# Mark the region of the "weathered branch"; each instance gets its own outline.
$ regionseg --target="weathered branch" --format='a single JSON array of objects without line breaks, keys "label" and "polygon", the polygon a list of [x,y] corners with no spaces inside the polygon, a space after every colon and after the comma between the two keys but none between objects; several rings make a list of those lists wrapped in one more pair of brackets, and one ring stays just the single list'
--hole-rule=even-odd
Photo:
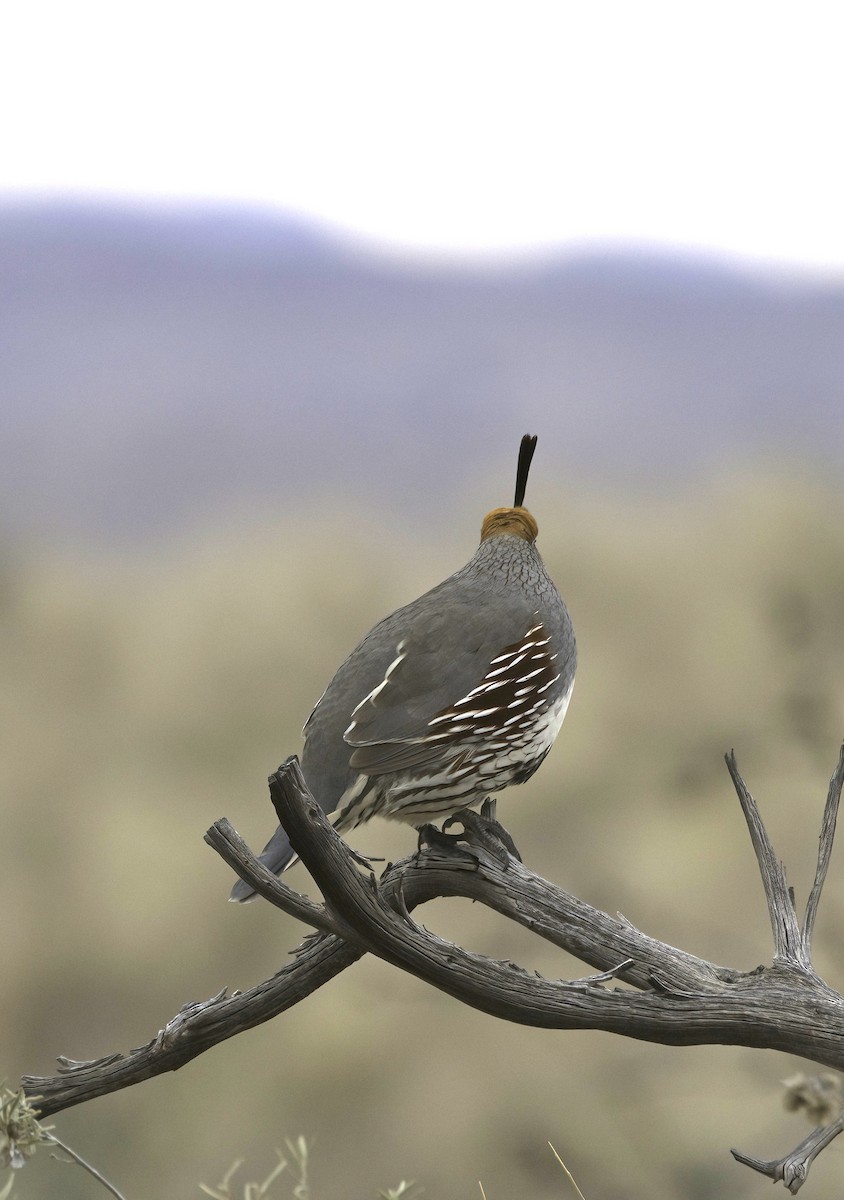
[{"label": "weathered branch", "polygon": [[811,962],[804,952],[804,945],[794,907],[793,897],[788,888],[784,866],[776,856],[755,802],[739,773],[734,753],[730,751],[725,758],[746,821],[761,874],[774,940],[774,964],[792,965],[803,973],[811,971]]},{"label": "weathered branch", "polygon": [[114,1053],[95,1060],[78,1062],[65,1057],[59,1059],[59,1073],[53,1077],[23,1076],[22,1084],[28,1097],[35,1102],[42,1118],[100,1096],[117,1091],[169,1071],[175,1071],[220,1042],[263,1023],[301,1001],[360,957],[360,951],[337,938],[318,936],[306,939],[296,952],[296,957],[273,977],[247,990],[227,996],[225,988],[210,999],[185,1004],[147,1044],[126,1053]]},{"label": "weathered branch", "polygon": [[[247,991],[187,1005],[145,1047],[85,1064],[60,1059],[60,1075],[50,1078],[25,1077],[24,1086],[44,1116],[183,1065],[214,1045],[291,1007],[369,951],[481,1011],[524,1024],[557,1029],[590,1028],[672,1045],[719,1043],[776,1049],[844,1070],[844,1000],[818,977],[811,966],[811,935],[828,866],[844,772],[844,748],[827,796],[815,882],[801,931],[784,876],[756,807],[731,754],[727,761],[759,861],[774,935],[774,965],[746,973],[713,964],[647,936],[624,919],[610,917],[536,875],[494,845],[479,818],[468,813],[460,839],[436,838],[411,858],[388,867],[379,880],[365,872],[309,795],[295,759],[289,759],[270,780],[271,798],[293,844],[325,897],[319,905],[266,872],[225,819],[216,823],[205,836],[214,849],[265,898],[320,932],[305,939],[292,961],[272,978]],[[509,962],[496,962],[445,941],[416,924],[409,915],[418,904],[440,896],[462,896],[483,903],[586,962],[602,974],[568,982],[531,975]],[[783,1163],[802,1155],[806,1167],[829,1140],[812,1136]],[[606,987],[617,978],[628,987]]]},{"label": "weathered branch", "polygon": [[842,744],[837,765],[830,781],[819,840],[818,859],[814,881],[809,895],[802,934],[803,955],[806,961],[811,961],[811,941],[821,893],[826,878],[834,840],[838,812],[844,781],[844,744]]},{"label": "weathered branch", "polygon": [[[208,1000],[185,1005],[149,1043],[126,1054],[117,1053],[86,1063],[60,1058],[60,1073],[53,1077],[25,1077],[23,1081],[28,1096],[40,1096],[39,1109],[44,1117],[167,1071],[177,1070],[207,1049],[292,1007],[359,958],[364,951],[330,932],[337,926],[324,907],[299,894],[264,869],[225,818],[210,828],[206,837],[215,850],[266,899],[323,932],[307,938],[292,961],[270,979],[245,992],[226,997],[225,990]],[[467,859],[461,849],[440,845],[424,848],[419,855],[389,867],[379,884],[380,895],[397,908],[409,910],[437,896],[461,896],[482,902],[603,971],[613,972],[636,954],[620,973],[627,981],[647,988],[652,973],[676,990],[695,988],[700,976],[709,977],[719,968],[647,937],[624,920],[616,920],[523,870],[518,878],[494,859],[485,865]]]},{"label": "weathered branch", "polygon": [[[579,938],[576,953],[601,970],[612,968],[624,957],[634,958],[634,966],[620,972],[620,978],[648,991],[610,990],[540,978],[506,963],[493,962],[442,940],[398,913],[371,877],[363,876],[347,848],[309,795],[295,759],[290,759],[270,781],[274,802],[294,846],[322,892],[327,912],[347,939],[479,1009],[515,1022],[560,1029],[592,1028],[668,1044],[739,1044],[780,1049],[844,1068],[844,1048],[833,1044],[844,1029],[844,1000],[809,972],[797,981],[778,968],[742,975],[717,967],[648,938],[626,924],[578,902],[589,940],[585,947]],[[511,896],[530,892],[554,896],[552,911],[573,900],[511,859],[503,866],[470,842],[477,864],[476,875]],[[829,1028],[829,1040],[821,1045],[817,1024]],[[489,887],[480,887],[474,898],[487,902]],[[609,955],[602,937],[610,933],[613,947]],[[558,944],[572,949],[569,939],[560,937]]]},{"label": "weathered branch", "polygon": [[829,1125],[817,1128],[792,1151],[781,1159],[768,1161],[756,1159],[735,1149],[731,1150],[733,1157],[739,1162],[767,1176],[774,1182],[781,1182],[792,1194],[796,1194],[806,1179],[812,1162],[844,1129],[844,1115]]}]

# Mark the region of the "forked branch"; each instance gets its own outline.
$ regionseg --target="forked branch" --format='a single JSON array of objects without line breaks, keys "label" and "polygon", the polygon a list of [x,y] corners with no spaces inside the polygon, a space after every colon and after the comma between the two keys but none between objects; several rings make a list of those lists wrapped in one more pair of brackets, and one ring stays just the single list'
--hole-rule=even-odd
[{"label": "forked branch", "polygon": [[812,1162],[844,1129],[844,1116],[840,1116],[829,1125],[818,1127],[792,1151],[781,1159],[768,1161],[754,1158],[735,1149],[730,1152],[737,1161],[767,1176],[774,1182],[781,1182],[792,1194],[796,1194],[806,1180]]},{"label": "forked branch", "polygon": [[803,955],[807,962],[811,962],[811,941],[820,898],[830,862],[844,777],[844,745],[842,745],[836,767],[830,781],[822,822],[816,871],[807,906],[802,933],[802,943]]},{"label": "forked branch", "polygon": [[[293,845],[325,897],[318,905],[268,873],[226,820],[216,822],[205,839],[261,896],[319,932],[306,938],[291,962],[269,980],[248,991],[185,1006],[144,1048],[87,1063],[60,1060],[60,1074],[51,1078],[26,1077],[24,1085],[45,1116],[185,1064],[208,1048],[293,1006],[368,951],[467,1004],[510,1021],[553,1029],[597,1029],[670,1045],[718,1043],[772,1048],[844,1070],[844,1000],[818,977],[811,964],[811,934],[828,865],[844,774],[844,747],[827,797],[815,881],[801,930],[785,876],[732,754],[727,759],[760,865],[774,936],[773,965],[746,973],[713,964],[648,936],[623,919],[610,917],[529,871],[493,840],[483,819],[467,813],[462,834],[452,840],[437,835],[414,856],[387,868],[378,881],[345,845],[309,794],[295,757],[288,760],[270,780],[271,799]],[[444,941],[413,921],[410,912],[419,904],[441,896],[462,896],[483,903],[589,964],[599,975],[567,981],[540,978],[509,962],[496,962]],[[789,1157],[803,1153],[805,1168],[827,1141],[818,1132]],[[778,1177],[794,1191],[801,1185],[783,1171]],[[758,1170],[775,1167],[735,1154]]]},{"label": "forked branch", "polygon": [[794,906],[793,895],[789,892],[783,863],[777,858],[755,802],[738,770],[734,752],[730,751],[725,758],[746,822],[761,874],[774,940],[774,964],[791,964],[804,972],[811,971],[811,961],[804,953],[804,944]]}]

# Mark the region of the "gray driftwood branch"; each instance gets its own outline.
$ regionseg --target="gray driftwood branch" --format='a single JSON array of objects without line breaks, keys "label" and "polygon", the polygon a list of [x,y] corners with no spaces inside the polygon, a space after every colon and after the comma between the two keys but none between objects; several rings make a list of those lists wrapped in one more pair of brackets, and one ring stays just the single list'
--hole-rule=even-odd
[{"label": "gray driftwood branch", "polygon": [[[317,930],[303,941],[291,962],[273,977],[251,989],[185,1005],[146,1046],[89,1062],[61,1059],[58,1076],[24,1078],[23,1085],[45,1116],[179,1067],[217,1043],[265,1021],[305,998],[368,951],[472,1006],[507,1020],[551,1029],[597,1029],[668,1045],[730,1044],[777,1049],[831,1068],[844,1069],[844,999],[815,974],[811,960],[811,936],[829,860],[844,775],[844,746],[827,795],[815,881],[802,925],[756,806],[730,753],[727,763],[746,818],[761,871],[774,937],[773,963],[745,973],[714,964],[652,938],[621,917],[610,917],[529,871],[506,851],[485,820],[467,813],[459,835],[434,834],[413,857],[389,866],[377,880],[337,835],[308,792],[295,757],[287,760],[270,780],[271,800],[295,847],[325,898],[321,905],[296,892],[263,868],[226,820],[215,822],[205,839],[263,898]],[[530,974],[513,963],[488,959],[441,939],[415,922],[410,914],[417,905],[440,896],[461,896],[481,902],[589,964],[598,973],[579,980],[553,980]],[[837,1123],[820,1127],[787,1158],[768,1164],[733,1151],[737,1158],[797,1192],[815,1155],[841,1130]]]}]

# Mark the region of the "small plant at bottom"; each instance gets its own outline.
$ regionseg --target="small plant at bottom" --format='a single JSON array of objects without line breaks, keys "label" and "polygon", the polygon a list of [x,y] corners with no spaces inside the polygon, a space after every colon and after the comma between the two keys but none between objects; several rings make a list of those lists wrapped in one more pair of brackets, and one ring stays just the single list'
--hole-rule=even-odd
[{"label": "small plant at bottom", "polygon": [[422,1194],[423,1189],[413,1181],[401,1181],[396,1188],[391,1188],[377,1193],[378,1200],[414,1200]]},{"label": "small plant at bottom", "polygon": [[233,1179],[246,1160],[238,1159],[228,1170],[220,1183],[213,1188],[201,1183],[200,1189],[213,1200],[263,1200],[270,1197],[270,1187],[287,1171],[293,1176],[292,1200],[311,1200],[307,1177],[308,1149],[306,1139],[302,1135],[294,1141],[286,1140],[287,1155],[276,1149],[278,1161],[263,1182],[250,1182],[237,1186],[237,1191],[233,1190]]},{"label": "small plant at bottom", "polygon": [[[24,1166],[27,1159],[32,1157],[39,1145],[45,1144],[53,1146],[65,1154],[67,1158],[52,1155],[57,1161],[74,1163],[80,1166],[99,1182],[118,1200],[125,1200],[120,1192],[91,1165],[52,1133],[53,1126],[42,1125],[37,1116],[37,1112],[23,1091],[14,1092],[0,1084],[0,1167],[10,1167],[18,1169]],[[11,1178],[0,1192],[0,1200],[10,1200],[13,1183]]]},{"label": "small plant at bottom", "polygon": [[[282,1200],[282,1193],[273,1187],[286,1172],[291,1176],[287,1182],[292,1185],[291,1200],[312,1200],[308,1179],[308,1165],[309,1151],[306,1139],[300,1135],[295,1141],[285,1140],[286,1152],[275,1150],[279,1160],[262,1182],[234,1183],[234,1177],[243,1165],[244,1159],[237,1160],[229,1169],[219,1184],[213,1187],[200,1183],[200,1189],[212,1200]],[[416,1200],[422,1193],[414,1182],[402,1181],[397,1187],[377,1192],[378,1200]]]}]

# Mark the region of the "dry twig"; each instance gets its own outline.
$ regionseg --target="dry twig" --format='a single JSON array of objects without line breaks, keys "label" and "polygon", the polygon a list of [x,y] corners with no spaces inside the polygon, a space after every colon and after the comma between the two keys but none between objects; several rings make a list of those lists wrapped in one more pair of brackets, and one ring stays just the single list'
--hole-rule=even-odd
[{"label": "dry twig", "polygon": [[[220,1041],[268,1020],[306,997],[369,951],[467,1004],[506,1020],[553,1029],[598,1029],[668,1045],[729,1044],[771,1048],[844,1070],[844,999],[819,978],[811,963],[811,938],[830,856],[844,774],[844,747],[829,789],[820,840],[817,870],[803,925],[799,924],[781,862],[776,857],[754,801],[731,754],[726,757],[760,866],[774,939],[773,964],[746,973],[705,961],[646,935],[624,920],[597,910],[532,872],[491,839],[490,828],[470,813],[458,838],[436,838],[413,856],[387,868],[379,880],[361,866],[310,796],[295,757],[288,759],[270,779],[271,800],[294,845],[325,898],[319,905],[268,873],[224,818],[205,834],[210,845],[268,901],[317,930],[302,942],[292,962],[256,988],[185,1005],[145,1047],[85,1063],[62,1059],[57,1077],[24,1079],[44,1116],[181,1066]],[[599,974],[567,982],[538,977],[509,962],[496,962],[439,939],[411,919],[415,906],[440,896],[462,896],[479,901],[591,965]],[[782,1173],[734,1151],[737,1158],[796,1189],[793,1182],[834,1135],[819,1129],[789,1157]],[[624,989],[608,987],[616,978],[631,986]]]}]

